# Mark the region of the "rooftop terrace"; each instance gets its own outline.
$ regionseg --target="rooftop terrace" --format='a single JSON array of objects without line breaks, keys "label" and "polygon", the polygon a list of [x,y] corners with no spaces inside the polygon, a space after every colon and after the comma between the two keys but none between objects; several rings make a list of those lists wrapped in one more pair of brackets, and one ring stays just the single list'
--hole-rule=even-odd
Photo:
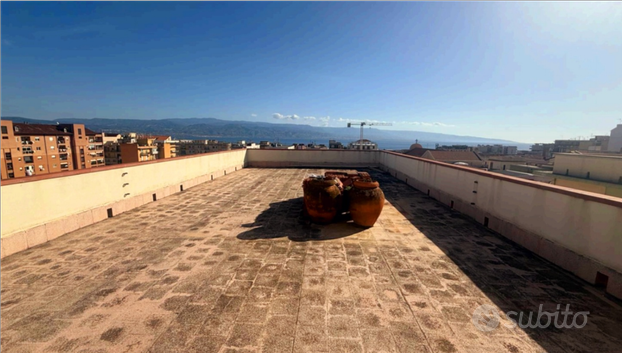
[{"label": "rooftop terrace", "polygon": [[[302,178],[309,173],[322,173],[322,169],[243,169],[83,228],[2,259],[1,343],[4,352],[52,351],[67,352],[535,352],[619,352],[622,345],[622,308],[594,287],[391,176],[374,169],[368,170],[380,183],[388,201],[378,222],[372,229],[359,228],[345,220],[326,226],[311,225],[302,216]],[[557,304],[569,304],[572,311],[590,311],[588,324],[582,329],[508,329],[502,325],[489,333],[477,330],[471,320],[472,312],[484,303],[503,311],[537,311],[540,303],[553,312]]]}]

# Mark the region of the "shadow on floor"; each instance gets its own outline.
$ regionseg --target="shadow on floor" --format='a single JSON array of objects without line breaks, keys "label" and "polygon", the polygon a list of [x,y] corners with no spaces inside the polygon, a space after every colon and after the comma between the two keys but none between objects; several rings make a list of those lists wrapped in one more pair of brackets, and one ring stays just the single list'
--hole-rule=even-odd
[{"label": "shadow on floor", "polygon": [[269,239],[287,237],[292,241],[318,241],[336,239],[346,237],[360,232],[365,229],[352,223],[348,214],[339,215],[332,223],[324,225],[316,224],[312,223],[304,212],[303,197],[293,199],[272,203],[271,202],[270,207],[257,216],[253,223],[242,224],[242,226],[250,229],[237,235],[237,239],[245,240]]},{"label": "shadow on floor", "polygon": [[[445,253],[448,258],[491,300],[504,312],[513,311],[537,312],[540,304],[544,305],[544,311],[554,312],[558,303],[563,310],[568,303],[571,311],[589,311],[588,324],[582,329],[555,328],[553,324],[546,328],[525,328],[525,332],[547,352],[622,352],[622,308],[617,301],[611,301],[589,284],[478,223],[385,173],[372,170],[371,175],[379,181],[387,200],[413,225]],[[508,352],[519,352],[507,346]]]}]

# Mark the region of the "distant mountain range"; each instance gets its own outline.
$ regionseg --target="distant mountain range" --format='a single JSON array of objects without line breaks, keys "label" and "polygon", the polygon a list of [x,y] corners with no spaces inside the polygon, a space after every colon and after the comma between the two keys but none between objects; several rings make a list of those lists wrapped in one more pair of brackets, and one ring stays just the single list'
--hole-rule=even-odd
[{"label": "distant mountain range", "polygon": [[[91,130],[109,133],[122,133],[133,132],[158,135],[170,135],[175,138],[192,139],[228,139],[235,138],[258,141],[263,140],[286,140],[299,139],[301,143],[334,139],[345,143],[359,139],[360,128],[334,127],[318,127],[306,125],[288,124],[242,121],[231,121],[212,118],[192,118],[147,120],[125,119],[75,119],[41,120],[19,117],[2,117],[1,120],[10,120],[17,122],[48,124],[63,123],[83,123]],[[465,144],[469,145],[488,144],[517,145],[521,149],[527,149],[528,144],[520,143],[506,140],[418,131],[407,131],[381,130],[373,128],[365,128],[364,138],[381,143],[382,141],[390,142],[392,146],[405,146],[400,148],[406,148],[417,140],[426,147],[433,143],[448,144]]]}]

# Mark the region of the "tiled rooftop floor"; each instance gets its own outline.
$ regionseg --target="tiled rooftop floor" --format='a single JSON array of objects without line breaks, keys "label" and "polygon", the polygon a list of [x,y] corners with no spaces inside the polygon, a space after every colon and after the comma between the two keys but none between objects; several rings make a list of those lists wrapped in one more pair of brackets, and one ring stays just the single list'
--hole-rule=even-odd
[{"label": "tiled rooftop floor", "polygon": [[[2,260],[1,272],[2,288],[2,352],[50,351],[71,352],[412,352],[622,352],[622,310],[586,284],[387,175],[372,171],[386,194],[387,203],[377,226],[366,230],[345,222],[324,226],[309,225],[301,218],[302,198],[301,180],[305,174],[322,171],[305,169],[245,169],[77,231],[40,246]],[[528,331],[500,327],[491,332],[479,332],[470,321],[473,310],[481,304],[490,304],[505,310],[536,310],[541,303],[554,312],[556,304],[570,304],[573,311],[590,310],[589,324],[581,329],[535,329]]]}]

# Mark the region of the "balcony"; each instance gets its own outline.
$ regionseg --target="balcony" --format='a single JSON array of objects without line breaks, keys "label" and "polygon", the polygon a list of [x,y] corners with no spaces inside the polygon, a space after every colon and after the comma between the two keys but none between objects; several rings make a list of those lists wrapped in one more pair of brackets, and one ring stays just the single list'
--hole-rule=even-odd
[{"label": "balcony", "polygon": [[[51,177],[24,183],[2,184],[3,200],[18,199],[17,187],[22,194],[42,189],[47,181],[60,186],[98,185],[99,193],[75,195],[82,203],[94,203],[90,213],[68,201],[60,212],[42,215],[33,226],[43,223],[49,243],[2,258],[2,331],[6,351],[32,350],[43,351],[72,337],[74,350],[99,349],[116,352],[132,346],[135,351],[224,351],[237,348],[253,351],[296,352],[302,351],[479,352],[616,352],[621,345],[622,307],[593,286],[494,231],[496,217],[489,213],[487,226],[457,209],[484,208],[489,181],[499,195],[496,200],[519,207],[521,198],[503,198],[506,187],[514,194],[524,194],[523,186],[550,193],[563,188],[535,188],[532,183],[487,173],[378,152],[346,151],[262,151],[240,150],[150,162],[132,168],[109,167],[63,179]],[[373,229],[357,228],[346,218],[329,225],[311,225],[302,214],[302,178],[340,161],[367,171],[379,181],[387,199],[381,217]],[[470,319],[475,309],[484,303],[500,311],[536,311],[541,303],[552,312],[557,304],[569,304],[572,311],[590,310],[587,326],[581,329],[511,329],[501,326],[487,333],[476,329]],[[137,195],[113,196],[122,181],[144,188]],[[545,204],[538,212],[563,235],[567,233],[564,223],[551,220]],[[6,220],[33,207],[17,204],[2,213]],[[473,177],[479,181],[478,193],[460,193],[461,182],[447,182],[455,178],[472,188]],[[20,232],[27,215],[3,226],[3,231]],[[608,199],[590,195],[591,208],[603,211]],[[52,191],[38,200],[44,206],[59,199]],[[68,212],[76,212],[75,223],[57,219]],[[430,174],[443,188],[444,195],[423,175]],[[567,190],[552,198],[580,197]],[[581,217],[568,227],[581,228]],[[153,182],[143,175],[159,175]],[[161,180],[169,180],[169,186],[161,188]],[[454,203],[444,202],[450,192]],[[517,223],[522,215],[513,211]],[[274,164],[291,168],[273,169]],[[11,245],[3,240],[3,251]]]}]

